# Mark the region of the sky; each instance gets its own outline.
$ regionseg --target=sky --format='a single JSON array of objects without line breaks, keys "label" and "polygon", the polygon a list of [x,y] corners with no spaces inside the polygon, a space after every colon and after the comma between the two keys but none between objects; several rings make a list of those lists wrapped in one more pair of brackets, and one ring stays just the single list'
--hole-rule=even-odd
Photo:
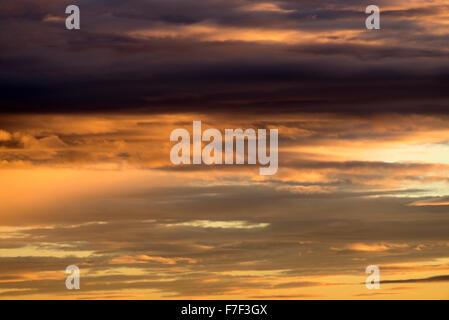
[{"label": "sky", "polygon": [[[60,0],[0,0],[0,251],[0,299],[449,299],[449,103],[449,1],[377,1],[381,14],[381,30],[367,30],[365,8],[372,2],[347,0],[337,1],[158,0],[89,0],[67,3]],[[216,128],[223,132],[228,128],[279,129],[279,169],[274,176],[259,176],[259,165],[200,165],[174,166],[170,161],[170,133],[178,127],[191,131],[194,120],[202,121],[203,129]],[[76,3],[81,10],[81,30],[65,29],[65,6]],[[71,264],[81,268],[81,290],[67,290],[65,270]],[[380,290],[367,290],[365,268],[371,264],[380,267]]]}]

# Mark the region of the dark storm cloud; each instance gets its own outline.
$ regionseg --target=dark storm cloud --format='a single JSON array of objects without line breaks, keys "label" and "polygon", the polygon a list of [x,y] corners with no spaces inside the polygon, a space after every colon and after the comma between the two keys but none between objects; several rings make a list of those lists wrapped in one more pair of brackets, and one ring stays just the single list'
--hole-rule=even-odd
[{"label": "dark storm cloud", "polygon": [[[2,1],[1,41],[4,49],[0,55],[0,80],[1,112],[98,112],[121,111],[138,112],[226,110],[262,110],[268,112],[312,111],[317,112],[446,112],[449,73],[445,34],[434,34],[415,18],[426,19],[448,8],[440,6],[386,10],[382,30],[349,37],[352,31],[364,31],[364,5],[352,1],[336,2],[281,1],[272,3],[275,9],[257,9],[255,1],[217,1],[202,3],[187,1],[166,2],[160,1],[79,1],[82,13],[82,26],[80,31],[69,31],[64,28],[64,7],[57,1],[32,2],[21,0],[13,2]],[[238,38],[248,27],[254,32],[269,30],[275,34],[286,31],[315,32],[316,37],[296,45],[284,42],[270,43]],[[202,39],[201,33],[193,33],[189,26],[216,26],[212,33],[229,32],[238,36],[235,40]],[[178,31],[175,37],[150,35],[146,38],[132,36],[132,31]],[[293,40],[302,40],[299,33]],[[332,41],[323,43],[325,37]]]},{"label": "dark storm cloud", "polygon": [[416,283],[423,282],[427,283],[438,282],[448,282],[449,280],[449,275],[444,275],[442,276],[435,276],[426,278],[414,279],[393,280],[385,280],[380,282],[384,284],[393,283]]}]

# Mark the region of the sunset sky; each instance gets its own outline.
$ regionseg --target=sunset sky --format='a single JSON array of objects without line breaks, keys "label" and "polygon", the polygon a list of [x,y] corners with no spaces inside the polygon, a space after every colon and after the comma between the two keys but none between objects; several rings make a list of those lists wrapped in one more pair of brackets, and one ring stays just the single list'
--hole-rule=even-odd
[{"label": "sunset sky", "polygon": [[[449,299],[449,0],[417,1],[342,1],[156,0],[91,0],[68,2],[57,0],[0,0],[0,299]],[[208,166],[204,165],[174,166],[170,161],[170,133],[178,127],[191,131],[193,120],[201,120],[204,128],[279,129],[279,171],[273,176],[259,176],[259,165]],[[381,30],[365,29],[365,7],[373,3],[381,8]],[[65,29],[65,8],[74,3],[81,9],[81,30]],[[67,290],[65,269],[72,264],[81,269],[81,290]],[[381,290],[367,290],[365,268],[371,264],[380,267]]]}]

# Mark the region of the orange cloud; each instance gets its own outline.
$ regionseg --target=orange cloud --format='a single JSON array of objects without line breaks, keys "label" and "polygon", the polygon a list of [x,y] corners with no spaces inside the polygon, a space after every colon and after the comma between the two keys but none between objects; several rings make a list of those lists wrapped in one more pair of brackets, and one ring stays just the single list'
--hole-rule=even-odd
[{"label": "orange cloud", "polygon": [[138,264],[147,263],[150,261],[152,261],[164,264],[173,265],[177,264],[179,262],[186,262],[192,264],[199,262],[197,260],[189,258],[178,257],[172,258],[168,258],[157,256],[140,255],[138,256],[124,256],[118,257],[111,259],[110,264]]}]

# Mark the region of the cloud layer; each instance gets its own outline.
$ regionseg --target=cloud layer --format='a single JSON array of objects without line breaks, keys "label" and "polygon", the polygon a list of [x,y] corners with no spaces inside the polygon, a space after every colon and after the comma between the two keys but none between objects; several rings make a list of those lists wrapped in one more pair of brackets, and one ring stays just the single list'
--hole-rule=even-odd
[{"label": "cloud layer", "polygon": [[[11,115],[1,121],[4,138],[0,148],[2,185],[0,189],[0,290],[1,297],[118,298],[315,298],[394,297],[400,294],[404,298],[430,297],[447,298],[448,238],[447,196],[448,146],[446,141],[448,120],[445,116],[385,115],[368,117],[308,114],[279,115],[266,122],[265,114],[249,119],[236,120],[226,115],[177,114],[141,115]],[[273,177],[259,177],[258,166],[172,166],[169,161],[170,131],[179,126],[191,131],[193,119],[203,119],[204,127],[279,128],[279,172]],[[364,285],[365,267],[376,263],[381,269],[382,291],[369,296]],[[75,293],[65,290],[65,267],[72,264],[82,268],[82,291]],[[431,278],[443,283],[440,290],[430,288],[433,281],[406,281]],[[405,288],[396,286],[408,282]]]},{"label": "cloud layer", "polygon": [[[57,0],[0,0],[0,200],[0,298],[159,299],[215,299],[424,298],[447,299],[449,259],[448,216],[449,131],[448,0],[422,1],[380,0],[376,3],[381,9],[381,30],[365,30],[365,8],[372,2],[347,0],[302,1],[194,0],[78,0],[81,11],[81,31],[65,30],[65,4]],[[174,166],[169,162],[170,132],[177,127],[191,130],[193,120],[201,120],[204,128],[275,128],[279,130],[279,172],[273,177],[260,177],[257,166]],[[381,268],[381,291],[371,292],[365,288],[365,267],[374,264]],[[81,268],[81,291],[67,291],[64,270],[71,264]]]},{"label": "cloud layer", "polygon": [[59,1],[40,1],[38,5],[31,1],[0,1],[3,50],[0,54],[1,112],[108,112],[229,111],[242,110],[272,113],[301,111],[308,112],[339,112],[360,114],[378,112],[446,113],[449,72],[447,58],[449,4],[447,0],[429,1],[380,1],[382,30],[370,31],[365,30],[365,7],[372,3],[361,1],[290,1],[258,2],[242,0],[220,0],[203,3],[188,0],[170,1],[151,0],[127,1],[80,1],[82,28],[78,31],[65,30],[65,9]]}]

